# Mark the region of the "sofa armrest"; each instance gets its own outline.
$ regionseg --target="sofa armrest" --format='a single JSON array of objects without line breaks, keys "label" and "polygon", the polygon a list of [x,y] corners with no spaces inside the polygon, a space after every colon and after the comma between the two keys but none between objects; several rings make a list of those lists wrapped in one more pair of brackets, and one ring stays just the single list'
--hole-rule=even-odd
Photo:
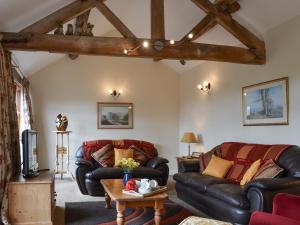
[{"label": "sofa armrest", "polygon": [[77,166],[83,166],[87,167],[91,170],[95,169],[95,168],[92,162],[84,159],[78,158],[77,159],[75,163]]},{"label": "sofa armrest", "polygon": [[268,178],[253,180],[253,181],[248,183],[245,187],[245,192],[247,193],[249,189],[254,187],[255,188],[272,191],[291,188],[300,185],[300,179],[298,178],[287,177],[283,178]]},{"label": "sofa armrest", "polygon": [[162,164],[166,164],[170,162],[166,159],[161,157],[155,157],[151,159],[147,162],[146,167],[152,168],[154,169],[158,167],[158,166]]},{"label": "sofa armrest", "polygon": [[178,163],[178,172],[182,173],[189,172],[198,172],[200,171],[200,167],[199,160],[180,160]]}]

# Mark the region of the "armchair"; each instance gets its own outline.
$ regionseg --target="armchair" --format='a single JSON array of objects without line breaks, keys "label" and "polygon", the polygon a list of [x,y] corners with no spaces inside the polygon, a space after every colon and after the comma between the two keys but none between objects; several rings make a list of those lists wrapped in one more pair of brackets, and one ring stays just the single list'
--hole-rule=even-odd
[{"label": "armchair", "polygon": [[300,207],[300,196],[298,196],[287,194],[281,193],[276,195],[273,201],[273,210],[271,215],[271,213],[259,212],[257,211],[252,214],[250,220],[250,225],[281,225],[285,224],[290,225],[300,225],[300,213],[299,215]]}]

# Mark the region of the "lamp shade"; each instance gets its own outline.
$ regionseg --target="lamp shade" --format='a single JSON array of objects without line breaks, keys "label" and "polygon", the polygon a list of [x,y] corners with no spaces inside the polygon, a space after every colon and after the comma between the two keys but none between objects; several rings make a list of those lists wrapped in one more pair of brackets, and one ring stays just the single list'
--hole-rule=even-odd
[{"label": "lamp shade", "polygon": [[197,143],[199,142],[197,138],[193,132],[186,132],[185,134],[184,132],[183,138],[182,136],[181,142],[186,143]]}]

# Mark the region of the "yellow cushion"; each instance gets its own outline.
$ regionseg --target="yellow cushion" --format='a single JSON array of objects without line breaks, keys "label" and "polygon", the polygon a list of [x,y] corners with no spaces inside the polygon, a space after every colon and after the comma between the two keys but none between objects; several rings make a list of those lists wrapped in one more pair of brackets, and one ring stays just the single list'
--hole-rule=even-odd
[{"label": "yellow cushion", "polygon": [[133,158],[133,149],[120,149],[114,148],[115,154],[115,166],[118,166],[120,160],[124,158],[128,159],[129,158]]},{"label": "yellow cushion", "polygon": [[203,172],[202,174],[220,178],[224,178],[230,168],[234,163],[233,161],[229,161],[218,157],[214,155],[212,155],[212,157],[207,167]]},{"label": "yellow cushion", "polygon": [[246,172],[243,177],[240,183],[240,185],[244,185],[252,180],[252,179],[257,172],[260,167],[261,163],[261,159],[258,160],[251,164],[251,165]]}]

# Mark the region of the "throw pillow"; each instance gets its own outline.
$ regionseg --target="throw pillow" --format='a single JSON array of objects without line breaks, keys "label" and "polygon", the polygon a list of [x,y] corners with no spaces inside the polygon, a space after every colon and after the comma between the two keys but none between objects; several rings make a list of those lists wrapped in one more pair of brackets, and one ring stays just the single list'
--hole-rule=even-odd
[{"label": "throw pillow", "polygon": [[111,144],[108,144],[106,145],[95,152],[91,154],[92,158],[94,158],[96,162],[97,162],[103,167],[112,167],[114,164],[115,159],[114,158],[114,152]]},{"label": "throw pillow", "polygon": [[207,167],[203,172],[202,174],[205,175],[207,175],[219,178],[224,178],[226,175],[228,171],[233,164],[235,162],[231,161],[225,160],[214,155],[212,155],[212,157]]},{"label": "throw pillow", "polygon": [[259,169],[255,175],[253,179],[268,178],[274,178],[276,177],[284,171],[284,169],[280,167],[271,159],[267,161],[259,168]]},{"label": "throw pillow", "polygon": [[244,185],[252,180],[252,179],[257,172],[261,164],[261,159],[258,160],[251,164],[251,165],[244,175],[240,183],[240,185]]},{"label": "throw pillow", "polygon": [[128,148],[133,150],[133,159],[141,164],[139,165],[142,166],[149,160],[149,157],[148,157],[146,152],[145,152],[141,149],[134,145],[132,145]]},{"label": "throw pillow", "polygon": [[129,158],[133,158],[133,149],[120,149],[114,148],[115,158],[115,165],[113,166],[119,166],[119,161],[124,158],[128,159]]}]

